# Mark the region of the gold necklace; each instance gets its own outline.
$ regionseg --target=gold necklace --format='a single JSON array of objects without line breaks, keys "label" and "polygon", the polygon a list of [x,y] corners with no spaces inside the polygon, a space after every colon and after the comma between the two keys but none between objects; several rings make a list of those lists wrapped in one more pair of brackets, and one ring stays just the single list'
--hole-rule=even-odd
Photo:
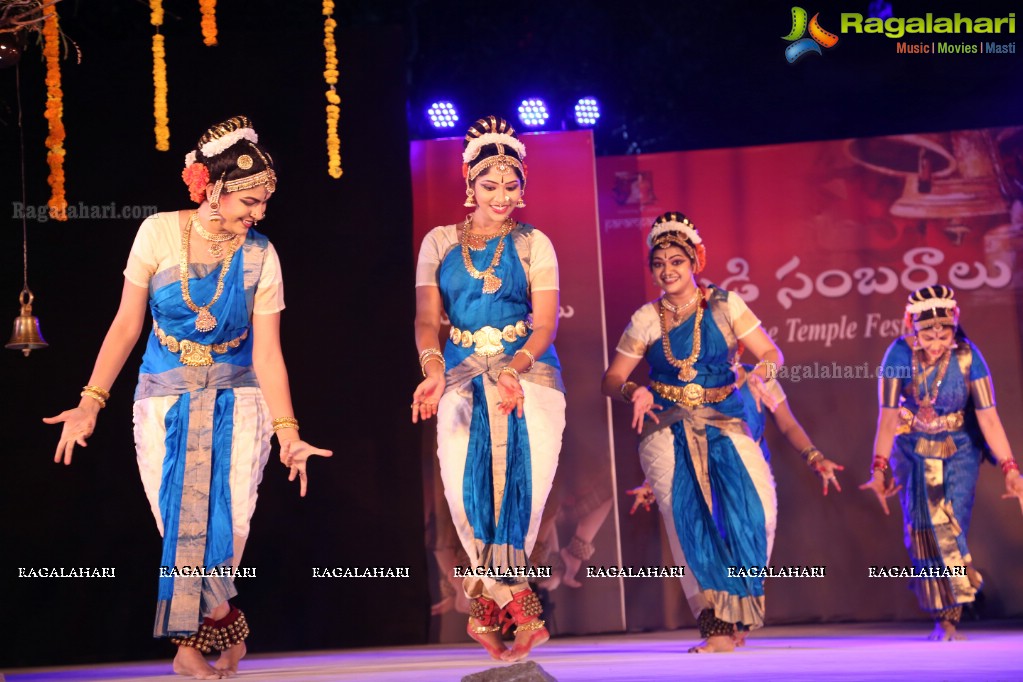
[{"label": "gold necklace", "polygon": [[938,416],[933,406],[947,371],[951,356],[951,350],[946,350],[939,362],[931,389],[926,388],[926,374],[922,373],[922,362],[915,356],[911,364],[912,372],[911,382],[914,389],[914,394],[918,407],[917,415],[920,421],[927,423],[933,422]]},{"label": "gold necklace", "polygon": [[225,278],[237,249],[229,246],[226,258],[222,263],[215,292],[211,300],[205,305],[200,307],[195,304],[190,296],[189,287],[188,257],[191,226],[191,221],[185,226],[182,237],[181,253],[179,265],[179,273],[183,300],[191,311],[197,313],[195,328],[201,332],[209,332],[217,327],[217,319],[210,313],[209,309],[219,298],[223,291]]},{"label": "gold necklace", "polygon": [[676,322],[681,314],[689,309],[697,299],[699,295],[699,290],[698,287],[696,292],[690,299],[690,300],[680,306],[676,306],[669,301],[662,295],[660,301],[665,308],[673,314]]},{"label": "gold necklace", "polygon": [[658,312],[660,318],[662,337],[662,343],[666,360],[674,367],[679,369],[678,378],[683,381],[690,382],[697,376],[698,372],[693,366],[700,353],[701,347],[701,324],[703,316],[703,296],[702,291],[698,289],[696,297],[700,302],[696,309],[692,346],[692,351],[688,357],[683,360],[678,360],[673,354],[670,343],[668,325],[664,312],[666,308],[663,304],[666,302],[662,297]]},{"label": "gold necklace", "polygon": [[466,219],[460,232],[460,241],[464,265],[469,275],[475,279],[483,279],[482,291],[486,294],[494,294],[499,290],[503,281],[493,273],[499,263],[504,250],[505,240],[516,222],[509,217],[504,223],[499,233],[500,239],[489,267],[483,271],[478,270],[473,263],[469,251],[469,231],[472,215],[470,214]]},{"label": "gold necklace", "polygon": [[501,230],[490,234],[480,234],[469,231],[471,228],[472,214],[466,215],[465,226],[465,236],[466,242],[470,250],[475,251],[480,251],[485,249],[489,240],[501,234]]},{"label": "gold necklace", "polygon": [[234,239],[235,235],[229,233],[217,234],[211,233],[204,228],[198,218],[197,210],[190,215],[190,222],[200,237],[209,242],[208,253],[217,260],[221,260],[224,255],[224,249],[220,244]]}]

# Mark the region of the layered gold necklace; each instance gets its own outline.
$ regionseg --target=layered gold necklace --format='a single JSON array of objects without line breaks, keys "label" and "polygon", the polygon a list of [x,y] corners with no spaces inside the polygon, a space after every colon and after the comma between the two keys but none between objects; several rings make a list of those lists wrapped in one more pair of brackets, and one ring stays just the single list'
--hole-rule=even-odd
[{"label": "layered gold necklace", "polygon": [[482,271],[478,270],[474,265],[471,258],[470,250],[480,250],[485,247],[487,239],[479,235],[471,235],[469,231],[471,227],[472,213],[466,219],[460,231],[459,237],[464,265],[469,275],[475,279],[483,279],[482,291],[486,294],[494,294],[502,287],[502,280],[494,274],[495,269],[499,263],[504,249],[506,237],[515,226],[515,221],[510,217],[506,219],[498,233],[500,238],[489,267]]},{"label": "layered gold necklace", "polygon": [[934,404],[938,396],[939,391],[947,372],[951,356],[951,350],[946,350],[938,363],[934,381],[929,390],[926,385],[927,373],[923,372],[922,363],[917,356],[913,358],[912,367],[912,384],[914,388],[914,394],[918,407],[917,418],[922,422],[929,423],[934,421],[937,417]]},{"label": "layered gold necklace", "polygon": [[221,260],[224,256],[224,249],[221,244],[234,239],[235,235],[228,233],[217,234],[211,233],[204,228],[199,220],[197,212],[193,212],[189,220],[199,236],[210,243],[208,249],[208,253],[217,260]]},{"label": "layered gold necklace", "polygon": [[[703,308],[702,304],[704,297],[701,289],[697,289],[696,295],[682,307],[673,306],[661,297],[658,309],[660,320],[662,336],[662,343],[666,359],[671,365],[679,370],[678,377],[681,381],[690,382],[697,376],[698,372],[693,366],[699,356],[702,344],[701,325],[703,317]],[[692,340],[692,350],[689,356],[682,360],[677,359],[672,352],[669,335],[670,328],[665,314],[666,310],[672,312],[674,316],[694,303],[697,302]]]},{"label": "layered gold necklace", "polygon": [[198,314],[195,323],[195,328],[201,332],[209,332],[217,327],[217,319],[210,313],[209,308],[216,303],[223,292],[225,278],[230,268],[233,256],[238,250],[229,244],[226,256],[221,265],[221,269],[214,294],[211,300],[205,306],[199,306],[194,303],[190,295],[188,261],[191,227],[195,221],[196,213],[192,213],[192,217],[186,225],[183,231],[179,268],[182,296],[184,302],[191,311]]}]

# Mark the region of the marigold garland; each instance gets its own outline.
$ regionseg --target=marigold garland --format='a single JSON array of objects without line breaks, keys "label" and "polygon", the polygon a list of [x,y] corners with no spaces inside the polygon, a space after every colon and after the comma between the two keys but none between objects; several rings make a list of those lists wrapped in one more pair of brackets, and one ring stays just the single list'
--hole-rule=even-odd
[{"label": "marigold garland", "polygon": [[156,29],[152,41],[153,63],[154,100],[154,118],[155,148],[160,151],[168,151],[170,147],[169,142],[170,137],[167,98],[168,91],[166,57],[164,36],[158,32],[163,22],[162,0],[150,0],[151,18],[151,23]]},{"label": "marigold garland", "polygon": [[217,29],[215,9],[216,5],[216,0],[199,0],[200,8],[202,17],[201,22],[201,29],[203,37],[203,41],[206,46],[217,46]]},{"label": "marigold garland", "polygon": [[46,60],[47,70],[45,80],[47,87],[47,98],[44,115],[48,122],[49,133],[45,141],[48,150],[47,159],[50,169],[48,180],[51,190],[51,196],[48,202],[50,218],[60,221],[66,221],[65,176],[63,166],[65,151],[63,147],[65,132],[62,121],[63,108],[59,59],[60,35],[57,11],[53,5],[47,5],[44,9],[45,19],[43,29],[44,44],[43,51]]},{"label": "marigold garland", "polygon": [[334,33],[336,22],[332,17],[334,6],[333,0],[324,0],[322,13],[326,18],[324,24],[324,46],[326,55],[325,64],[324,78],[329,87],[325,94],[328,103],[326,107],[327,137],[326,143],[328,158],[328,173],[332,178],[339,179],[342,175],[340,148],[340,142],[337,131],[340,112],[340,98],[336,91],[336,86],[339,74]]}]

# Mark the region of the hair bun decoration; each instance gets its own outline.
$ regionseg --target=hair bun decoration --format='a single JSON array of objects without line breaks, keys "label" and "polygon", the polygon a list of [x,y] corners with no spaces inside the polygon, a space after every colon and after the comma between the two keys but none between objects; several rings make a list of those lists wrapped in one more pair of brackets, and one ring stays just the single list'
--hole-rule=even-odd
[{"label": "hair bun decoration", "polygon": [[908,298],[905,313],[907,327],[919,331],[923,329],[934,327],[939,328],[946,326],[957,327],[960,311],[953,288],[944,285],[935,285],[921,288],[911,293]]},{"label": "hair bun decoration", "polygon": [[694,224],[681,212],[672,211],[663,214],[656,219],[647,238],[647,243],[651,251],[675,246],[685,251],[693,265],[693,271],[696,275],[706,267],[706,249],[700,236]]}]

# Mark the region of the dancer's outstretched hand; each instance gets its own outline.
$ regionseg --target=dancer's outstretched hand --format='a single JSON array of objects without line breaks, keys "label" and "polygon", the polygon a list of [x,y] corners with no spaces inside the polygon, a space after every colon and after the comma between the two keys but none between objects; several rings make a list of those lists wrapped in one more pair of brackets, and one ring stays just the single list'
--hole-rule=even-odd
[{"label": "dancer's outstretched hand", "polygon": [[95,410],[80,406],[62,412],[58,415],[41,419],[44,423],[51,424],[63,423],[62,433],[54,457],[54,462],[59,463],[63,460],[64,465],[71,465],[73,449],[76,444],[82,447],[87,447],[86,439],[91,436],[94,430],[99,407],[98,402]]},{"label": "dancer's outstretched hand", "polygon": [[636,496],[630,511],[630,515],[635,513],[637,509],[641,506],[647,511],[651,511],[651,506],[656,503],[656,498],[651,486],[646,481],[640,486],[626,491],[626,494]]},{"label": "dancer's outstretched hand", "polygon": [[329,450],[319,449],[300,439],[282,442],[281,447],[281,461],[290,468],[289,481],[294,481],[298,476],[300,483],[300,496],[305,497],[307,490],[307,461],[310,456],[332,457],[333,452]]},{"label": "dancer's outstretched hand", "polygon": [[434,375],[427,376],[416,388],[411,406],[412,412],[412,422],[416,423],[420,420],[426,420],[436,415],[439,402],[443,394],[445,386],[445,376],[441,373]]},{"label": "dancer's outstretched hand", "polygon": [[887,499],[896,495],[902,489],[901,485],[896,486],[894,479],[890,480],[886,484],[883,472],[875,470],[870,480],[859,486],[859,489],[872,491],[876,496],[885,514],[890,515]]}]

